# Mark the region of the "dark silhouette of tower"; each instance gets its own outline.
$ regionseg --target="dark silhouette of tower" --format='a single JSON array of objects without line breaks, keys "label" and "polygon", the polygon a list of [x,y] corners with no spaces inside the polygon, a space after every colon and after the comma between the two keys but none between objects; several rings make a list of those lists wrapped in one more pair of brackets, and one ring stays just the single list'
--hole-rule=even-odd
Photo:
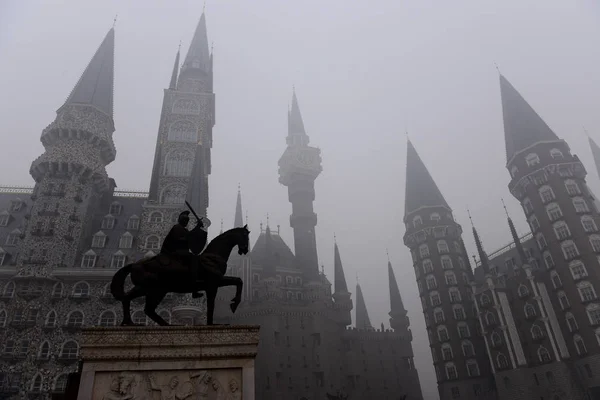
[{"label": "dark silhouette of tower", "polygon": [[313,210],[313,202],[315,198],[314,182],[322,170],[321,163],[320,150],[309,145],[309,138],[305,130],[295,91],[292,98],[292,107],[288,114],[288,126],[287,147],[279,162],[279,182],[288,187],[288,194],[289,200],[292,204],[292,214],[290,218],[290,224],[294,231],[294,240],[296,263],[297,267],[302,269],[307,279],[312,280],[317,280],[319,275],[319,266],[317,252],[315,230],[317,223],[317,217]]}]

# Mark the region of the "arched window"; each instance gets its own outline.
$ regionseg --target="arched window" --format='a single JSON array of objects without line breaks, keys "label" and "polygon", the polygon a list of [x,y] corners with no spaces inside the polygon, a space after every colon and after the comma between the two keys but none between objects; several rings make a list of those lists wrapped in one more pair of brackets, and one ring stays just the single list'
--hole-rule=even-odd
[{"label": "arched window", "polygon": [[579,260],[575,260],[570,263],[569,266],[572,276],[574,280],[578,280],[588,276],[588,274],[584,264],[580,261]]},{"label": "arched window", "polygon": [[590,243],[594,252],[600,252],[600,236],[598,235],[591,235],[589,239],[590,241]]},{"label": "arched window", "polygon": [[557,294],[558,299],[562,309],[564,310],[570,307],[570,303],[564,291],[559,291]]},{"label": "arched window", "polygon": [[556,236],[558,240],[564,240],[568,239],[571,235],[570,229],[569,228],[565,221],[559,221],[553,225],[554,231]]},{"label": "arched window", "polygon": [[48,312],[48,313],[45,320],[45,327],[49,328],[56,327],[57,323],[57,315],[55,311],[53,310],[52,310]]},{"label": "arched window", "polygon": [[529,295],[529,291],[527,287],[525,285],[521,284],[518,289],[518,293],[519,297],[525,297]]},{"label": "arched window", "polygon": [[153,211],[155,212],[150,213],[149,218],[149,222],[154,223],[162,223],[163,221],[163,216],[162,212],[158,211]]},{"label": "arched window", "polygon": [[30,390],[30,392],[35,393],[39,393],[42,391],[43,383],[43,378],[39,373],[37,374],[36,374],[32,380]]},{"label": "arched window", "polygon": [[124,249],[128,249],[132,247],[133,237],[133,236],[130,232],[126,232],[120,237],[119,244],[119,248]]},{"label": "arched window", "polygon": [[578,185],[575,181],[571,179],[567,179],[566,181],[565,179],[565,187],[569,195],[574,196],[578,195],[581,193],[580,189]]},{"label": "arched window", "polygon": [[504,369],[508,368],[508,361],[506,357],[503,353],[499,353],[496,358],[496,362],[498,369]]},{"label": "arched window", "polygon": [[412,221],[415,228],[422,225],[422,218],[418,215],[416,215],[413,219]]},{"label": "arched window", "polygon": [[423,270],[425,274],[431,273],[433,270],[433,265],[431,260],[429,259],[427,259],[423,261]]},{"label": "arched window", "polygon": [[437,243],[437,248],[439,253],[445,253],[449,252],[449,248],[447,242],[444,240],[438,240]]},{"label": "arched window", "polygon": [[544,262],[545,262],[547,268],[550,269],[554,267],[555,265],[555,264],[551,255],[548,251],[547,251],[543,253]]},{"label": "arched window", "polygon": [[437,306],[441,304],[441,300],[438,292],[436,291],[434,291],[430,293],[431,306]]},{"label": "arched window", "polygon": [[469,340],[463,340],[461,343],[462,352],[465,357],[471,357],[475,355],[475,353],[473,345],[471,341]]},{"label": "arched window", "polygon": [[7,319],[7,315],[6,310],[0,310],[0,328],[4,328],[6,325]]},{"label": "arched window", "polygon": [[538,350],[538,357],[541,363],[546,363],[551,361],[551,357],[549,352],[545,347],[541,346],[540,346]]},{"label": "arched window", "polygon": [[434,314],[433,312],[435,323],[437,324],[442,323],[445,321],[445,317],[443,309],[438,307],[434,309]]},{"label": "arched window", "polygon": [[145,245],[145,249],[155,250],[159,249],[160,245],[160,241],[158,236],[154,235],[151,235],[146,238]]},{"label": "arched window", "polygon": [[447,328],[444,326],[438,326],[437,330],[438,338],[440,342],[444,342],[449,340],[449,336]]},{"label": "arched window", "polygon": [[197,142],[198,139],[197,134],[198,130],[197,126],[193,123],[189,121],[176,121],[170,125],[168,135],[168,140],[170,141],[193,142]]},{"label": "arched window", "polygon": [[553,285],[555,289],[561,287],[562,287],[562,282],[559,275],[558,274],[554,269],[553,271],[551,271],[550,275]]},{"label": "arched window", "polygon": [[164,174],[167,176],[186,177],[190,175],[191,173],[194,161],[194,156],[191,152],[183,150],[172,150],[167,156],[165,162],[165,167]]},{"label": "arched window", "polygon": [[600,323],[600,305],[595,303],[594,304],[590,304],[586,307],[586,311],[591,325],[599,325]]},{"label": "arched window", "polygon": [[466,365],[467,371],[469,376],[471,377],[475,377],[480,375],[480,374],[477,361],[473,359],[469,360],[467,360]]},{"label": "arched window", "polygon": [[96,253],[92,250],[90,250],[83,254],[81,262],[81,267],[84,268],[93,268],[95,265],[97,257]]},{"label": "arched window", "polygon": [[458,334],[460,338],[466,338],[470,337],[470,331],[468,326],[467,323],[463,322],[459,322],[457,325]]},{"label": "arched window", "polygon": [[72,291],[72,297],[77,298],[84,298],[89,297],[90,293],[90,288],[88,283],[84,281],[80,281],[75,284]]},{"label": "arched window", "polygon": [[68,375],[66,374],[62,374],[57,376],[55,381],[54,384],[53,391],[57,393],[62,393],[65,391],[67,382]]},{"label": "arched window", "polygon": [[38,359],[43,360],[45,360],[49,359],[50,353],[50,345],[48,341],[44,341],[40,347],[38,354]]},{"label": "arched window", "polygon": [[454,318],[457,320],[462,320],[466,319],[466,314],[464,309],[462,305],[458,304],[454,304],[453,307]]},{"label": "arched window", "polygon": [[598,229],[593,217],[592,217],[588,215],[585,215],[581,217],[581,222],[585,232],[596,232]]},{"label": "arched window", "polygon": [[496,332],[493,332],[491,336],[491,340],[492,344],[493,347],[497,347],[501,345],[502,343],[502,339],[500,335]]},{"label": "arched window", "polygon": [[419,248],[420,255],[422,258],[427,257],[429,257],[430,254],[429,249],[427,244],[421,244]]},{"label": "arched window", "polygon": [[3,295],[4,298],[10,298],[14,297],[15,289],[15,283],[12,281],[11,281],[7,283],[4,288]]},{"label": "arched window", "polygon": [[61,282],[57,282],[53,287],[52,293],[51,296],[53,299],[57,299],[62,298],[63,294],[63,290],[64,288],[62,283]]},{"label": "arched window", "polygon": [[490,304],[490,299],[488,295],[484,293],[480,297],[480,303],[482,306],[486,306]]},{"label": "arched window", "polygon": [[456,287],[452,287],[449,289],[449,293],[450,301],[454,303],[462,301],[461,296],[459,289]]},{"label": "arched window", "polygon": [[565,319],[570,332],[573,332],[579,330],[577,322],[574,316],[571,312],[567,312],[565,315]]},{"label": "arched window", "polygon": [[549,186],[544,186],[540,187],[539,192],[541,198],[544,203],[547,203],[555,199],[555,195],[551,187]]},{"label": "arched window", "polygon": [[488,311],[485,317],[486,323],[488,326],[495,325],[496,323],[496,318],[493,312]]},{"label": "arched window", "polygon": [[174,184],[167,187],[162,191],[161,196],[161,204],[168,204],[179,205],[184,203],[186,194],[186,187],[182,185],[178,184]]},{"label": "arched window", "polygon": [[442,357],[444,361],[448,361],[453,359],[453,352],[450,344],[448,343],[444,343],[441,348],[442,352]]},{"label": "arched window", "polygon": [[437,288],[437,283],[434,275],[428,275],[426,278],[426,282],[428,290],[431,290]]},{"label": "arched window", "polygon": [[71,327],[82,327],[84,323],[84,317],[83,312],[79,311],[80,310],[76,310],[70,312],[67,317],[66,326]]},{"label": "arched window", "polygon": [[589,208],[586,201],[583,198],[579,197],[574,197],[572,200],[575,210],[578,213],[585,213],[589,212]]},{"label": "arched window", "polygon": [[433,213],[431,214],[430,215],[430,220],[435,221],[440,221],[441,218],[439,213]]},{"label": "arched window", "polygon": [[98,325],[107,327],[108,326],[114,326],[116,323],[116,316],[113,310],[107,310],[103,312],[102,312],[99,318],[99,322]]},{"label": "arched window", "polygon": [[534,340],[538,340],[544,338],[544,334],[542,330],[539,326],[534,324],[531,329],[531,335]]},{"label": "arched window", "polygon": [[555,148],[554,148],[550,150],[550,154],[553,159],[559,160],[564,158],[563,155],[563,153],[559,150]]},{"label": "arched window", "polygon": [[[560,207],[557,203],[551,203],[546,206],[546,211],[549,218],[552,221],[556,220],[562,217],[563,215],[562,211]],[[539,226],[539,221],[538,223],[538,228]]]},{"label": "arched window", "polygon": [[140,220],[138,216],[136,215],[132,215],[128,220],[127,225],[127,229],[130,230],[135,230],[139,229],[139,222]]},{"label": "arched window", "polygon": [[577,288],[580,295],[581,301],[587,302],[596,299],[596,294],[595,290],[593,286],[590,282],[584,281],[577,283]]},{"label": "arched window", "polygon": [[529,153],[525,158],[526,162],[528,166],[533,166],[539,164],[540,160],[538,155],[535,153]]},{"label": "arched window", "polygon": [[457,285],[457,280],[455,275],[453,271],[445,271],[445,276],[446,284],[449,285]]},{"label": "arched window", "polygon": [[527,318],[531,318],[536,316],[536,311],[534,306],[530,304],[526,304],[524,307],[524,311],[525,315]]},{"label": "arched window", "polygon": [[135,312],[134,312],[132,316],[132,321],[133,319],[134,324],[139,325],[147,325],[147,317],[143,311],[139,310]]},{"label": "arched window", "polygon": [[536,235],[536,240],[541,251],[547,247],[547,243],[545,238],[543,234],[541,232]]},{"label": "arched window", "polygon": [[77,359],[78,355],[78,352],[79,348],[77,342],[73,340],[68,340],[63,344],[61,349],[60,356],[61,359],[72,360]]},{"label": "arched window", "polygon": [[457,369],[454,363],[450,362],[445,364],[446,374],[448,380],[453,380],[458,379],[458,374]]},{"label": "arched window", "polygon": [[453,267],[452,261],[450,257],[450,256],[445,255],[440,258],[443,270],[444,269],[452,269]]},{"label": "arched window", "polygon": [[570,240],[561,243],[561,247],[563,252],[564,257],[568,260],[578,256],[579,252],[574,242]]}]

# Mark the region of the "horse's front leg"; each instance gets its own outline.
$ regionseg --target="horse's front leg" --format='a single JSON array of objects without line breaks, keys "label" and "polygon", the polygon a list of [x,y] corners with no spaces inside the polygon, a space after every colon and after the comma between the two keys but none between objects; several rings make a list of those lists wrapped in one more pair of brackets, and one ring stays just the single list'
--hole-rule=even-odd
[{"label": "horse's front leg", "polygon": [[231,301],[230,308],[233,314],[237,309],[237,308],[241,302],[241,298],[243,286],[243,282],[241,278],[237,277],[228,276],[224,276],[219,283],[219,287],[230,286],[236,286],[236,292],[235,296]]}]

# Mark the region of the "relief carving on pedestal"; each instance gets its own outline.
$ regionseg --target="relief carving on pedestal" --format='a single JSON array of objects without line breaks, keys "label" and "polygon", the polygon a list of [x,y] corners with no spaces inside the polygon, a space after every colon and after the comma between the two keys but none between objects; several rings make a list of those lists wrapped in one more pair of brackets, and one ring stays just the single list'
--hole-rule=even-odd
[{"label": "relief carving on pedestal", "polygon": [[197,370],[195,371],[169,371],[135,372],[102,373],[96,374],[93,399],[98,400],[242,400],[242,394],[240,384],[241,370]]}]

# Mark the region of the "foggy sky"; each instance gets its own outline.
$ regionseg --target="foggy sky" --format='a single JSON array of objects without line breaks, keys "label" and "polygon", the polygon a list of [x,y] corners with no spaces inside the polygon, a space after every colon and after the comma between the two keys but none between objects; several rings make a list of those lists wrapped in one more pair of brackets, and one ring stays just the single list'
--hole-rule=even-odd
[{"label": "foggy sky", "polygon": [[[242,186],[243,201],[254,241],[268,212],[272,229],[281,224],[281,234],[293,250],[286,188],[278,184],[277,162],[285,147],[287,109],[294,84],[311,144],[321,148],[324,172],[316,181],[316,199],[318,250],[327,275],[333,281],[333,236],[335,231],[351,291],[358,273],[373,324],[388,323],[389,299],[387,292],[386,247],[390,254],[411,321],[417,364],[426,400],[437,398],[432,362],[410,256],[402,241],[404,200],[406,137],[407,132],[465,231],[468,253],[475,252],[465,208],[469,207],[488,253],[508,243],[510,236],[500,200],[503,196],[521,234],[528,229],[519,206],[509,193],[496,63],[504,74],[586,165],[592,190],[600,194],[600,185],[582,126],[600,141],[600,78],[597,70],[600,63],[600,6],[593,0],[412,1],[386,0],[354,1],[209,0],[206,9],[209,40],[214,41],[216,110],[209,215],[214,224],[210,235],[217,234],[222,217],[226,229],[232,226],[238,181]],[[202,10],[202,1],[116,0],[0,0],[0,184],[33,185],[28,166],[43,150],[39,139],[42,129],[52,121],[118,13],[116,33],[114,118],[117,159],[107,168],[120,189],[148,190],[164,87],[167,87],[179,40],[185,55]]]}]

